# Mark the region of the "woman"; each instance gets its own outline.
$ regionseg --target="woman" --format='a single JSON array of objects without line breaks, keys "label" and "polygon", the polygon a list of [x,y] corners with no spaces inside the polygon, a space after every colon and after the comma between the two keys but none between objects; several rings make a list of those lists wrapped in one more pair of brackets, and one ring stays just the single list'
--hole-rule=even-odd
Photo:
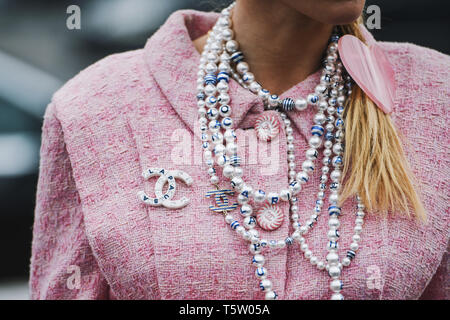
[{"label": "woman", "polygon": [[409,44],[376,42],[358,20],[365,1],[239,0],[219,14],[187,10],[174,13],[148,41],[144,49],[110,56],[81,72],[55,94],[45,113],[31,267],[31,293],[33,299],[338,299],[445,299],[448,293],[442,283],[446,278],[446,250],[448,241],[447,160],[446,108],[449,96],[449,58],[439,52]]}]

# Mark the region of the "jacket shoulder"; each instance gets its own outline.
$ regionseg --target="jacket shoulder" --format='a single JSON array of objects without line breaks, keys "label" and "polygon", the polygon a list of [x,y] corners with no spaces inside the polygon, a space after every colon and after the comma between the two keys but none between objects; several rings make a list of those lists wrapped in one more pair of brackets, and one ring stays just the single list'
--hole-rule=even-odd
[{"label": "jacket shoulder", "polygon": [[450,56],[429,48],[424,47],[409,43],[378,42],[379,46],[383,49],[394,70],[396,85],[396,101],[393,116],[397,114],[421,114],[428,115],[441,114],[445,111],[448,101],[448,95],[450,91]]},{"label": "jacket shoulder", "polygon": [[108,106],[112,108],[121,104],[128,99],[125,97],[142,84],[141,77],[144,68],[143,49],[136,50],[110,55],[96,62],[80,72],[75,76],[64,84],[52,97],[52,102],[55,106],[57,117],[62,121],[69,119],[75,119],[81,115],[98,114],[102,109]]},{"label": "jacket shoulder", "polygon": [[386,42],[377,42],[386,54],[393,67],[396,74],[396,79],[399,85],[403,85],[413,87],[419,85],[425,85],[435,87],[444,86],[448,87],[448,83],[450,67],[450,56],[435,50],[410,43]]}]

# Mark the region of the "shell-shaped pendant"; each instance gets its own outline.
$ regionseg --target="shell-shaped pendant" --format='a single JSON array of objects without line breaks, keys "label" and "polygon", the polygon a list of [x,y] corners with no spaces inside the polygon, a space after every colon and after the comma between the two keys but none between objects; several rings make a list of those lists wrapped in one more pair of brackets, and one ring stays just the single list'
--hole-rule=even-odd
[{"label": "shell-shaped pendant", "polygon": [[281,211],[278,207],[268,204],[266,204],[258,210],[256,218],[258,225],[263,229],[267,231],[273,231],[277,229],[282,225],[284,217]]},{"label": "shell-shaped pendant", "polygon": [[279,121],[275,115],[262,114],[255,122],[255,127],[256,133],[259,139],[265,141],[269,141],[275,138],[279,133],[280,129],[280,125]]}]

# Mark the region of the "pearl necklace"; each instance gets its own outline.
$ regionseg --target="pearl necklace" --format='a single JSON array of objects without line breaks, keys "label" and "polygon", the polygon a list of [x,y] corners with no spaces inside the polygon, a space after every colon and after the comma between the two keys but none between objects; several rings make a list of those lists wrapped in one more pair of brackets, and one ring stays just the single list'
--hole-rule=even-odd
[{"label": "pearl necklace", "polygon": [[[343,267],[348,266],[358,250],[364,215],[364,208],[359,197],[355,196],[358,201],[353,240],[347,253],[341,262],[337,253],[341,210],[338,206],[342,162],[344,121],[342,117],[347,92],[351,90],[350,82],[343,84],[343,67],[337,55],[337,34],[331,37],[325,65],[320,82],[313,93],[308,95],[307,99],[299,98],[295,100],[288,98],[282,100],[261,87],[255,80],[246,63],[242,52],[237,51],[239,45],[233,38],[231,27],[231,11],[234,3],[224,10],[209,35],[200,60],[197,92],[198,108],[202,145],[211,183],[219,190],[219,182],[214,165],[213,152],[219,166],[223,167],[223,176],[230,179],[232,188],[237,191],[241,214],[244,218],[243,226],[227,211],[223,212],[227,224],[246,240],[250,242],[249,249],[253,255],[252,264],[256,266],[255,276],[260,280],[259,287],[265,294],[265,299],[276,299],[277,295],[263,265],[265,261],[262,250],[268,248],[282,248],[298,242],[305,257],[320,270],[326,270],[331,278],[330,287],[333,293],[330,299],[341,300],[342,282],[339,278]],[[242,179],[243,173],[237,153],[238,149],[231,116],[230,98],[227,93],[230,73],[242,85],[262,98],[267,109],[278,109],[284,124],[288,144],[289,178],[289,187],[278,192],[256,191]],[[260,239],[250,202],[260,203],[267,201],[269,205],[276,205],[279,199],[290,202],[293,233],[285,239],[277,240]],[[306,159],[302,164],[302,172],[296,172],[292,128],[285,112],[305,110],[308,104],[318,107],[309,143],[311,148],[306,151]],[[310,173],[315,169],[314,162],[318,156],[317,150],[322,144],[325,122],[327,122],[323,154],[324,154],[322,172],[314,212],[303,226],[299,221],[297,198],[293,196],[300,192],[302,184],[308,182]],[[304,236],[315,224],[321,212],[330,168],[329,163],[335,167],[331,173],[329,218],[329,226],[326,262],[320,260],[309,250]],[[231,68],[230,62],[234,63],[236,71]],[[332,161],[329,157],[334,154]]]}]

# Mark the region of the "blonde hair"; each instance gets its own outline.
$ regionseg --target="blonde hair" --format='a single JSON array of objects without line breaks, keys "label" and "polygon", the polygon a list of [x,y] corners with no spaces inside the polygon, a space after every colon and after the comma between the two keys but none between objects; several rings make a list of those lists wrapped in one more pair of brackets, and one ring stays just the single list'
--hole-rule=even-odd
[{"label": "blonde hair", "polygon": [[[426,221],[426,212],[414,186],[416,182],[410,168],[402,147],[400,136],[393,123],[390,116],[381,111],[369,97],[355,84],[352,89],[351,97],[347,101],[343,117],[345,122],[345,146],[343,176],[343,183],[340,200],[340,205],[348,198],[358,193],[368,211],[378,211],[385,215],[389,211],[403,214],[409,217],[413,216],[420,221]],[[338,26],[343,34],[350,34],[355,36],[365,43],[365,40],[359,28],[362,21],[362,16],[356,21],[347,25]],[[408,205],[412,206],[412,213]]]}]

